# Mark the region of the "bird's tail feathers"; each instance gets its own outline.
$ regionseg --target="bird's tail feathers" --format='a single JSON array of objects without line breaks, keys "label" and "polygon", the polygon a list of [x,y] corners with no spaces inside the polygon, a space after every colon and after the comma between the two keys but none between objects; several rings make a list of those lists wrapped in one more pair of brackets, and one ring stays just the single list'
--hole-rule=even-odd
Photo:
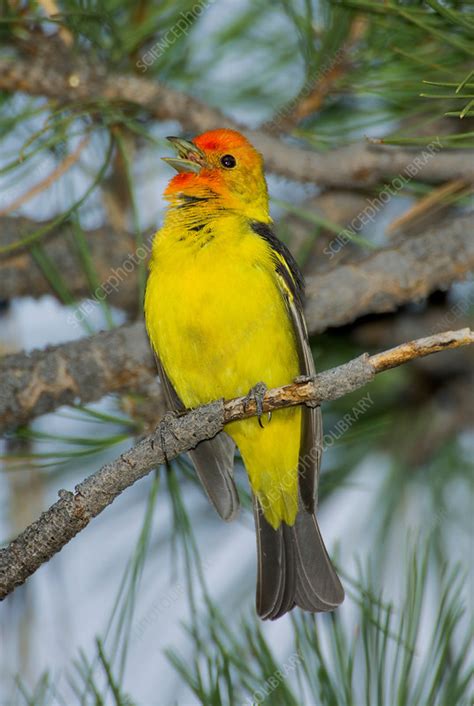
[{"label": "bird's tail feathers", "polygon": [[257,592],[256,599],[258,615],[264,619],[275,619],[292,609],[296,605],[306,611],[319,612],[334,610],[344,599],[344,590],[328,556],[314,513],[308,513],[301,505],[293,526],[283,523],[275,530],[266,519],[258,500],[254,498],[254,511],[256,527],[258,560]]}]

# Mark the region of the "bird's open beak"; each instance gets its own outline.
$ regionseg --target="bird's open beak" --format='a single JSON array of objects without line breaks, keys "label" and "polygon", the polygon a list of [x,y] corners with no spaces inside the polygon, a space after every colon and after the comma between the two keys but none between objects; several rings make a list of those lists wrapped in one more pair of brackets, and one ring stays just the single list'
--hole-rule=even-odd
[{"label": "bird's open beak", "polygon": [[205,154],[192,142],[181,138],[171,136],[167,138],[175,150],[178,156],[177,158],[161,158],[168,164],[179,172],[190,172],[199,173],[202,167],[207,166]]}]

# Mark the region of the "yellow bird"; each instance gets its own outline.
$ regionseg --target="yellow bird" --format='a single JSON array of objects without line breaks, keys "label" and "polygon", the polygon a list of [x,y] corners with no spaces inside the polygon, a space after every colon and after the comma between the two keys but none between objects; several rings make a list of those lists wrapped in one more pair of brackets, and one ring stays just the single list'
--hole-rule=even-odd
[{"label": "yellow bird", "polygon": [[[148,334],[158,358],[159,372],[171,409],[193,408],[222,397],[231,398],[248,393],[261,403],[262,382],[270,388],[288,384],[299,375],[314,375],[314,364],[303,316],[304,281],[289,250],[273,233],[262,157],[240,132],[220,129],[204,133],[192,141],[169,137],[178,157],[164,159],[178,171],[164,193],[169,205],[163,226],[155,236],[145,299],[145,317]],[[322,445],[321,409],[304,406],[279,410],[263,424],[260,416],[232,423],[213,439],[201,443],[190,454],[208,497],[223,520],[233,520],[240,505],[233,477],[234,445],[240,452],[253,490],[258,554],[257,611],[261,618],[276,619],[296,605],[311,612],[334,610],[342,601],[345,594],[324,547],[314,512]]]}]

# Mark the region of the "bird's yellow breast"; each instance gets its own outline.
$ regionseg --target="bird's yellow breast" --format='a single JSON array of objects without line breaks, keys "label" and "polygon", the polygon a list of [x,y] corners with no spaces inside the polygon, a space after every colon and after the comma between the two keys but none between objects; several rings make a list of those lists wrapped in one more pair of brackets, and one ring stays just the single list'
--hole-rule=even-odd
[{"label": "bird's yellow breast", "polygon": [[173,385],[186,406],[193,407],[223,396],[228,397],[245,394],[251,386],[263,379],[268,386],[277,386],[291,381],[299,373],[294,336],[283,299],[279,290],[269,246],[243,221],[231,215],[197,231],[181,232],[165,228],[157,234],[146,294],[145,306],[147,325],[152,342]]},{"label": "bird's yellow breast", "polygon": [[[293,329],[279,285],[269,244],[254,232],[246,220],[233,214],[214,220],[194,230],[165,225],[155,238],[145,301],[146,324],[151,341],[176,392],[187,407],[195,407],[221,397],[228,398],[244,395],[258,382],[262,381],[270,388],[291,382],[299,373],[298,357]],[[262,430],[255,418],[234,423],[225,430],[233,436],[244,458],[254,490],[262,500],[262,489],[273,487],[287,474],[288,499],[275,505],[274,525],[284,518],[291,523],[296,511],[296,482],[301,420],[299,409],[286,409],[274,414],[271,422]]]}]

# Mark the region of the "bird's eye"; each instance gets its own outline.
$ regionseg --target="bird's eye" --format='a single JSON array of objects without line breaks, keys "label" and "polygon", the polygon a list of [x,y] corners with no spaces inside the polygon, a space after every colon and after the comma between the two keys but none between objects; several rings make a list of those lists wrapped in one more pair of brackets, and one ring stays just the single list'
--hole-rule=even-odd
[{"label": "bird's eye", "polygon": [[225,154],[220,160],[222,166],[228,169],[234,168],[236,165],[236,160],[234,156],[229,154]]}]

